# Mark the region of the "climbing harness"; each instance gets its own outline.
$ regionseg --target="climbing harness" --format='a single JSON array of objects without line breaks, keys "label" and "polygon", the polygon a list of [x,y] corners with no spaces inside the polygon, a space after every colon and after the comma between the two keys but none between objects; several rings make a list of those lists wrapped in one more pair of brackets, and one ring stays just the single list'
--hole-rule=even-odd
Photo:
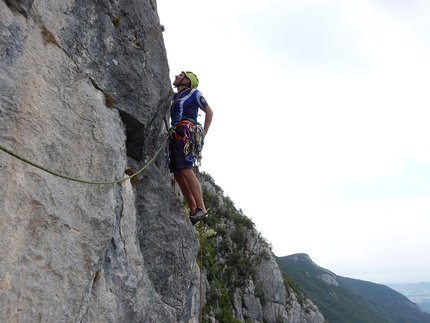
[{"label": "climbing harness", "polygon": [[177,126],[172,128],[174,135],[172,138],[172,143],[175,141],[181,140],[184,142],[184,146],[183,150],[186,162],[193,163],[194,168],[201,166],[202,151],[204,144],[204,139],[203,135],[204,131],[203,127],[199,123],[196,124],[190,121],[185,119],[178,123]]},{"label": "climbing harness", "polygon": [[18,159],[26,163],[42,170],[55,176],[66,179],[72,181],[88,184],[102,185],[107,184],[113,184],[123,182],[136,176],[148,167],[157,157],[170,137],[173,132],[169,131],[166,136],[166,137],[161,145],[155,153],[153,157],[139,170],[133,174],[127,177],[110,181],[90,181],[71,177],[57,173],[37,164],[26,159],[14,153],[8,149],[0,145],[0,150],[1,150]]}]

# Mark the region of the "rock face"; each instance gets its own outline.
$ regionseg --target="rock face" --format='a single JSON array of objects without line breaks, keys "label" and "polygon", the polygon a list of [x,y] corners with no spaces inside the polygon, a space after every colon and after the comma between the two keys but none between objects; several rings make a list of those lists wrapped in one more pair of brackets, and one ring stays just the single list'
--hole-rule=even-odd
[{"label": "rock face", "polygon": [[288,278],[282,274],[269,244],[256,229],[252,221],[235,208],[233,203],[214,182],[208,174],[203,174],[202,185],[207,207],[211,208],[211,214],[202,229],[203,260],[207,282],[205,303],[210,306],[205,307],[204,317],[213,322],[233,322],[228,309],[233,308],[234,317],[242,322],[253,322],[324,323],[324,318],[315,305],[300,290],[296,289],[288,282]]},{"label": "rock face", "polygon": [[[0,322],[158,322],[199,322],[200,296],[200,272],[196,260],[199,248],[196,232],[187,219],[180,216],[183,206],[173,192],[170,179],[166,171],[163,151],[135,179],[111,184],[90,184],[66,179],[53,175],[0,151]],[[165,141],[165,126],[172,90],[168,76],[168,65],[155,1],[75,0],[0,0],[0,145],[21,156],[58,174],[87,181],[106,182],[122,178],[147,164]],[[267,295],[273,295],[274,302],[289,302],[291,307],[301,308],[293,295],[277,289],[280,277],[279,268],[271,261],[265,265]],[[251,284],[248,295],[235,295],[252,312],[256,307]],[[268,308],[260,311],[267,322],[275,322]],[[290,311],[283,322],[309,322],[294,320]],[[244,317],[243,311],[237,317]]]}]

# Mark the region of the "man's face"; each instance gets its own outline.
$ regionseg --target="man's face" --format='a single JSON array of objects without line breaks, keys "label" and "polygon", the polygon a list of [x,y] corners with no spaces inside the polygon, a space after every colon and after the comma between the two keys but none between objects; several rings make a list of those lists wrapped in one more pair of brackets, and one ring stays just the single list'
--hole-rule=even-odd
[{"label": "man's face", "polygon": [[181,73],[180,74],[175,76],[175,79],[173,83],[174,86],[177,86],[181,84],[186,84],[187,79],[184,73],[183,72]]},{"label": "man's face", "polygon": [[187,86],[189,87],[191,83],[191,82],[185,74],[185,73],[182,72],[181,74],[177,75],[175,75],[175,81],[173,83],[174,86],[178,87],[180,85]]}]

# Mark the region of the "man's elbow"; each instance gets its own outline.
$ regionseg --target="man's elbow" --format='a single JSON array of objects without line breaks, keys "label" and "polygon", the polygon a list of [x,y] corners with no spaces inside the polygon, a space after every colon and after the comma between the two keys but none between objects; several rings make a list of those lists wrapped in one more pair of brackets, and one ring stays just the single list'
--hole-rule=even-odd
[{"label": "man's elbow", "polygon": [[211,106],[207,105],[204,110],[206,115],[206,116],[211,117],[213,116],[213,110],[209,107]]}]

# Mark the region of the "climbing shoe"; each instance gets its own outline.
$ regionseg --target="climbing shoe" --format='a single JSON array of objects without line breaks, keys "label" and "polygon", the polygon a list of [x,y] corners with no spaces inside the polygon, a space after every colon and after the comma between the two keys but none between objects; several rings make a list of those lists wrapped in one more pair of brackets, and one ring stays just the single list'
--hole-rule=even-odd
[{"label": "climbing shoe", "polygon": [[195,212],[189,217],[191,222],[193,226],[200,221],[204,221],[207,218],[208,214],[209,213],[204,213],[201,208],[196,208]]}]

